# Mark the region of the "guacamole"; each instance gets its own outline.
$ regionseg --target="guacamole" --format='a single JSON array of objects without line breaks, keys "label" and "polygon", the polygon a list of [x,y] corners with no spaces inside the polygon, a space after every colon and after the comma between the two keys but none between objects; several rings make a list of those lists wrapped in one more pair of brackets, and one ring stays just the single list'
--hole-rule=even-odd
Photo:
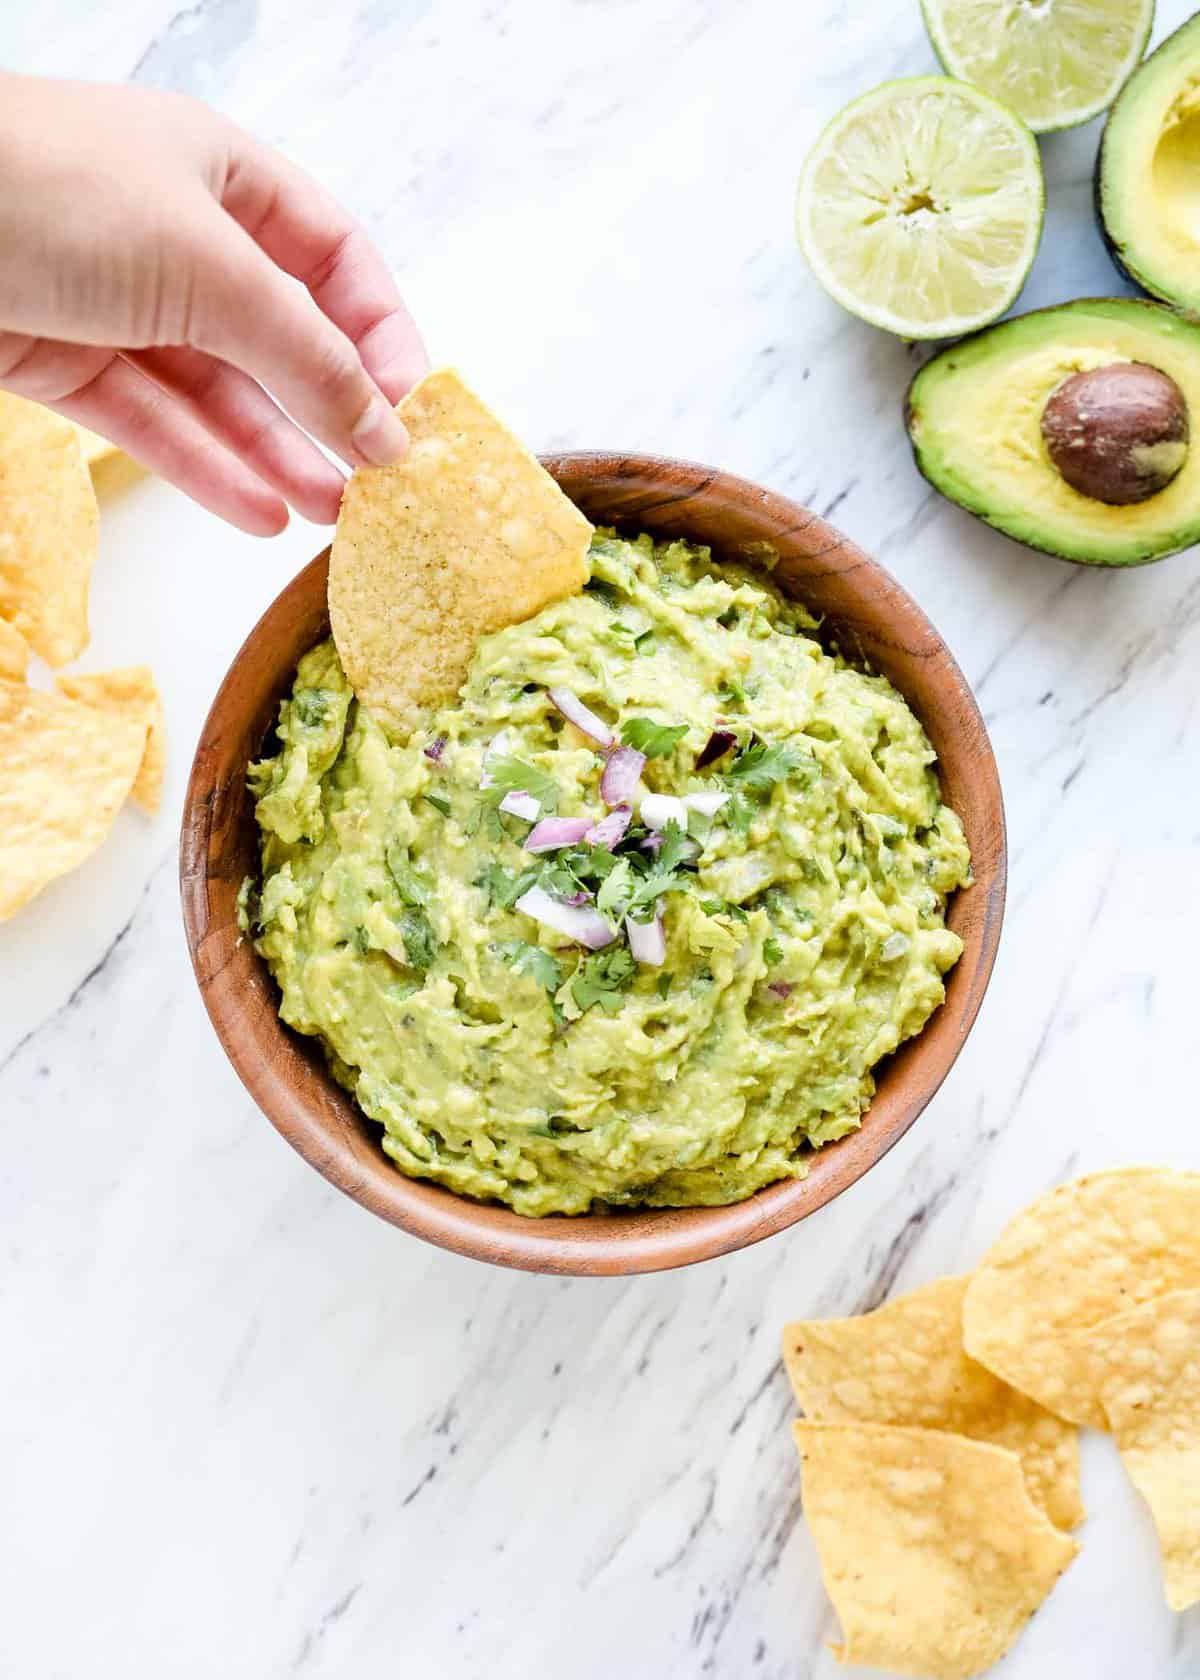
[{"label": "guacamole", "polygon": [[815,620],[757,569],[713,562],[705,548],[596,534],[586,589],[481,640],[460,696],[398,745],[353,697],[330,641],[306,655],[280,712],[277,748],[249,771],[262,835],[262,879],[243,888],[243,924],[280,985],[282,1020],[323,1042],[334,1075],[383,1129],[383,1147],[403,1172],[534,1215],[583,1212],[597,1204],[662,1206],[731,1203],[778,1179],[803,1176],[811,1150],[856,1128],[873,1093],[872,1067],[930,1018],[962,943],[943,923],[947,896],[970,879],[960,819],[942,803],[930,743],[907,704],[884,678],[863,673],[821,648]]}]

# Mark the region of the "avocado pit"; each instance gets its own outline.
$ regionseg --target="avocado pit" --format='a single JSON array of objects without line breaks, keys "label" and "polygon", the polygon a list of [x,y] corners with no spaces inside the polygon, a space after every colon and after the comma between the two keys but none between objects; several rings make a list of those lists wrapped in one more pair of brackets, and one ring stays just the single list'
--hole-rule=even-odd
[{"label": "avocado pit", "polygon": [[1068,376],[1053,389],[1042,413],[1041,430],[1049,457],[1065,482],[1082,495],[1109,505],[1129,505],[1144,501],[1162,491],[1180,471],[1187,457],[1190,439],[1190,418],[1185,395],[1174,379],[1160,369],[1139,361],[1123,361]]}]

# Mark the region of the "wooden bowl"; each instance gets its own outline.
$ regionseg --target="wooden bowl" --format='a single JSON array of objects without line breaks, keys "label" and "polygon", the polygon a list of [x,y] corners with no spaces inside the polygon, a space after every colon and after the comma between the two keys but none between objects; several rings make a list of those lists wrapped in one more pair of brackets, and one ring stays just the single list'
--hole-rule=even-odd
[{"label": "wooden bowl", "polygon": [[708,543],[718,557],[761,556],[764,543],[779,556],[773,578],[820,615],[843,652],[887,675],[921,718],[938,754],[944,795],[964,820],[976,884],[954,896],[947,919],[966,947],[948,978],[946,1000],[924,1029],[877,1069],[878,1091],[860,1130],[814,1153],[807,1178],[772,1185],[735,1206],[528,1218],[403,1175],[381,1151],[381,1131],[328,1075],[319,1045],[282,1026],[270,972],[236,927],[236,896],[244,876],[258,868],[257,832],[244,774],[275,720],[300,656],[329,632],[326,598],[328,550],[306,567],[279,596],[249,636],[221,686],[200,737],[185,801],[181,842],[181,891],[187,939],[201,994],[224,1050],[254,1100],[291,1145],[332,1184],[387,1221],[443,1247],[492,1263],[551,1273],[628,1274],[676,1267],[743,1248],[803,1219],[854,1183],[908,1130],[937,1090],[964,1044],[986,990],[1000,935],[1006,880],[1005,825],[996,765],[978,708],[959,668],[929,621],[889,574],[814,514],[747,481],[697,465],[645,456],[580,453],[548,457],[544,464],[593,522]]}]

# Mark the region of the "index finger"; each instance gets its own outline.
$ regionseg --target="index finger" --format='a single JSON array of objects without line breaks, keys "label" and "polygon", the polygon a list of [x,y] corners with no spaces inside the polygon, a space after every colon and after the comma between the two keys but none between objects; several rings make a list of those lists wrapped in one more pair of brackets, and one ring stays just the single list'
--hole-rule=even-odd
[{"label": "index finger", "polygon": [[238,131],[221,199],[222,206],[275,264],[304,284],[321,310],[354,343],[368,372],[391,402],[397,402],[429,369],[428,355],[382,255],[358,223],[329,193],[287,158]]}]

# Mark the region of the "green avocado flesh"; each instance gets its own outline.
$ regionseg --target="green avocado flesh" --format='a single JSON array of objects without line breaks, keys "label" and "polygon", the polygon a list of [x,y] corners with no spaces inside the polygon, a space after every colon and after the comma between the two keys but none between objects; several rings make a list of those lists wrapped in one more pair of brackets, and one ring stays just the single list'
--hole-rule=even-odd
[{"label": "green avocado flesh", "polygon": [[[262,878],[243,887],[243,925],[279,983],[283,1021],[322,1040],[335,1076],[384,1130],[383,1147],[403,1172],[534,1215],[586,1212],[594,1203],[656,1206],[733,1203],[774,1180],[803,1176],[811,1149],[857,1128],[874,1091],[871,1069],[936,1010],[962,943],[944,924],[947,896],[969,882],[969,857],[959,818],[942,803],[931,744],[908,705],[883,677],[865,674],[820,647],[815,621],[757,570],[712,562],[706,549],[600,534],[593,540],[586,590],[481,641],[462,692],[406,744],[394,744],[351,694],[330,641],[305,656],[277,723],[278,749],[249,771],[262,838]],[[498,808],[505,791],[530,791],[559,817],[603,817],[602,754],[552,703],[547,690],[562,686],[647,754],[642,786],[659,795],[730,794],[720,811],[669,825],[656,853],[637,814],[614,850],[585,843],[536,856],[523,848],[531,823]],[[612,943],[591,953],[516,906],[533,885],[559,897],[582,895],[612,923]],[[635,961],[625,917],[652,914],[656,903],[664,919],[665,961]]]},{"label": "green avocado flesh", "polygon": [[1128,567],[1156,560],[1200,540],[1200,449],[1190,450],[1181,469],[1166,487],[1143,501],[1121,507],[1091,498],[1068,485],[1050,459],[1041,430],[1042,413],[1053,390],[1070,375],[1124,362],[1142,362],[1169,374],[1177,383],[1195,420],[1200,424],[1200,327],[1161,305],[1133,299],[1090,299],[1034,312],[1005,321],[943,351],[920,370],[908,390],[907,423],[918,468],[937,490],[996,528],[1027,545],[1075,562]]},{"label": "green avocado flesh", "polygon": [[1104,237],[1116,262],[1129,277],[1153,295],[1183,308],[1200,311],[1200,18],[1197,14],[1163,42],[1131,78],[1114,105],[1106,126],[1096,165],[1096,206]]}]

